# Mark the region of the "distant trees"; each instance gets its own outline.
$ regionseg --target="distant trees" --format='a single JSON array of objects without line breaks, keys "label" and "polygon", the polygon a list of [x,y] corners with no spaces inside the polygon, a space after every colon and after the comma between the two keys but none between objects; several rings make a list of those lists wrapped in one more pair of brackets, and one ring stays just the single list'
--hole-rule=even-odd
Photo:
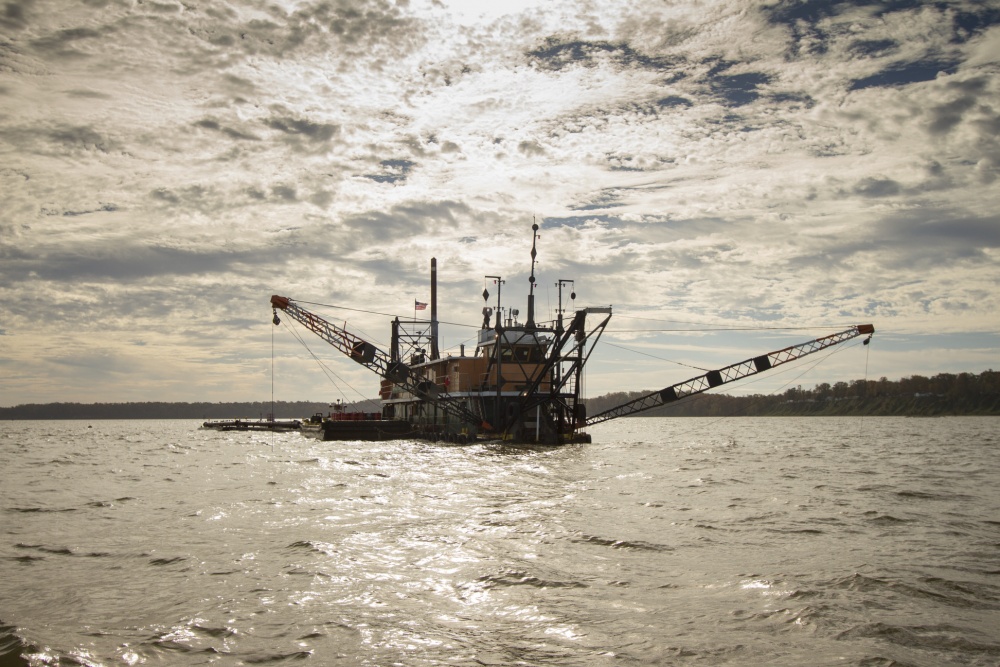
[{"label": "distant trees", "polygon": [[[988,370],[980,374],[964,373],[956,374],[944,373],[929,377],[917,375],[906,377],[894,382],[882,377],[877,380],[855,380],[850,382],[820,383],[810,390],[797,386],[778,394],[735,397],[724,394],[706,393],[639,414],[646,416],[737,416],[877,415],[922,416],[949,415],[1000,415],[1000,372]],[[587,400],[587,413],[592,415],[651,392],[617,392]]]},{"label": "distant trees", "polygon": [[[272,410],[272,402],[255,402],[210,403],[206,402],[187,403],[155,402],[107,403],[82,404],[78,403],[26,404],[7,408],[0,408],[0,419],[50,420],[57,419],[221,419],[232,418],[267,419]],[[319,412],[326,414],[330,411],[328,403],[305,402],[274,402],[273,407],[275,419],[303,418]],[[372,411],[372,402],[366,402],[363,407],[353,408],[353,404],[346,406],[349,411],[354,409]]]},{"label": "distant trees", "polygon": [[[702,394],[640,414],[647,416],[755,416],[860,415],[872,416],[1000,415],[1000,372],[989,370],[979,373],[943,373],[930,377],[915,375],[892,381],[885,378],[819,384],[811,389],[792,387],[779,394],[738,396],[716,393]],[[87,404],[75,403],[28,404],[0,409],[0,419],[189,419],[266,418],[272,409],[272,402],[193,403],[136,402]],[[326,414],[330,409],[328,403],[306,402],[274,402],[273,407],[275,419],[302,418],[320,412]],[[610,393],[586,400],[588,414],[592,415],[652,392],[634,391]],[[373,411],[376,400],[345,405],[348,411]]]}]

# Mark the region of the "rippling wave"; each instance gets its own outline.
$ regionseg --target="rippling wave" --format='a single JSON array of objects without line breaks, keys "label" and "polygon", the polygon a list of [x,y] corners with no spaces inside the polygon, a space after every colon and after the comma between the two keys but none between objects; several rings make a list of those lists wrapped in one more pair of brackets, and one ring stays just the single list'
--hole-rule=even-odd
[{"label": "rippling wave", "polygon": [[18,635],[15,627],[6,625],[0,619],[0,667],[31,667],[24,656],[33,653],[38,649],[27,643]]},{"label": "rippling wave", "polygon": [[286,434],[225,433],[201,430],[193,422],[7,422],[0,450],[0,667],[143,665],[581,665],[1000,665],[1000,593],[997,419],[931,419],[918,430],[896,419],[637,419],[608,423],[594,430],[594,444],[557,448],[459,447],[420,442],[326,443]]}]

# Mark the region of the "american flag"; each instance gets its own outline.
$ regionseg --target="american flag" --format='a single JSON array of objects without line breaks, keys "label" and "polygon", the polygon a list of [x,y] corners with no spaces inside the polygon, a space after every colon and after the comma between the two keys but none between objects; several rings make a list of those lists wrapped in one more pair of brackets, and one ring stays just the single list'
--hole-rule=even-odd
[{"label": "american flag", "polygon": [[414,307],[415,310],[422,310],[426,309],[428,304],[423,302],[420,302],[415,300]]}]

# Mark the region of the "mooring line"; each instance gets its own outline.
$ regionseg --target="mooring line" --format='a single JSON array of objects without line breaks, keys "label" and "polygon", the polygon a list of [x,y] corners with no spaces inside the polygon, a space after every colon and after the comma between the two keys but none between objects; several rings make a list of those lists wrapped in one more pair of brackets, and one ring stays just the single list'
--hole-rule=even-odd
[{"label": "mooring line", "polygon": [[[864,394],[867,404],[868,394],[868,387],[867,380],[869,369],[869,361],[872,337],[871,336],[865,341],[866,353],[864,380],[864,384],[865,390]],[[859,437],[863,436],[863,429],[865,413],[864,408],[862,410],[859,422]]]},{"label": "mooring line", "polygon": [[[274,419],[274,326],[270,327],[271,333],[271,371],[270,375],[271,387],[271,418]],[[273,455],[274,449],[274,440],[275,434],[273,428],[272,430],[271,447]]]},{"label": "mooring line", "polygon": [[361,397],[361,402],[371,404],[381,408],[374,400],[366,396],[352,385],[327,366],[311,349],[297,331],[290,327],[283,321],[282,323],[286,328],[303,346],[325,374],[330,382],[343,398],[346,402],[348,398],[345,392],[331,376],[335,376],[345,385]]}]

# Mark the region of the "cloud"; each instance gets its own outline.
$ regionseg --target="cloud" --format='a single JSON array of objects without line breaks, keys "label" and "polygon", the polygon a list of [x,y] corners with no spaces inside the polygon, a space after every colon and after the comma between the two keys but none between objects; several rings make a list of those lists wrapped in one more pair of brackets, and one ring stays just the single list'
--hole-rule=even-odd
[{"label": "cloud", "polygon": [[[857,267],[877,268],[877,275],[886,275],[887,271],[897,271],[911,279],[930,272],[939,271],[953,274],[963,264],[990,266],[996,261],[995,252],[1000,246],[1000,216],[981,217],[972,216],[966,211],[933,211],[914,209],[883,217],[848,237],[827,235],[814,247],[821,248],[821,252],[804,254],[794,259],[793,264],[801,269],[812,268],[825,272]],[[962,291],[963,286],[954,285],[951,291]]]},{"label": "cloud", "polygon": [[265,126],[296,138],[302,137],[307,141],[321,144],[330,141],[339,129],[335,124],[314,122],[304,119],[276,116],[265,120]]},{"label": "cloud", "polygon": [[565,39],[550,35],[545,40],[544,44],[528,52],[529,60],[543,68],[557,71],[574,66],[593,67],[603,63],[609,63],[616,68],[627,68],[632,67],[656,70],[670,70],[676,65],[671,59],[647,55],[635,49],[626,42],[613,43],[601,40]]},{"label": "cloud", "polygon": [[719,74],[712,76],[710,84],[713,91],[724,99],[726,104],[730,106],[741,106],[749,104],[757,100],[760,95],[760,88],[770,83],[771,79],[767,74],[759,72],[746,72],[738,74],[724,75]]},{"label": "cloud", "polygon": [[863,197],[878,198],[890,197],[900,194],[902,188],[899,183],[889,178],[870,177],[866,177],[857,182],[853,188],[853,192]]},{"label": "cloud", "polygon": [[[221,5],[96,3],[75,5],[38,0],[6,5],[0,16],[0,192],[0,295],[11,308],[5,340],[31,341],[47,351],[66,349],[63,364],[44,363],[26,341],[4,354],[25,369],[24,378],[0,395],[0,404],[31,394],[59,399],[60,378],[82,388],[88,354],[108,393],[135,357],[137,339],[164,367],[147,386],[153,400],[193,368],[177,358],[203,362],[211,376],[189,399],[234,399],[231,378],[246,370],[237,357],[259,358],[257,335],[270,335],[268,297],[272,292],[381,313],[408,307],[426,285],[427,261],[437,256],[451,319],[478,322],[483,274],[509,276],[504,295],[519,304],[527,293],[531,221],[539,221],[539,311],[554,279],[574,278],[581,302],[615,303],[616,313],[710,322],[823,324],[863,315],[904,333],[935,327],[967,333],[995,329],[997,250],[996,183],[1000,170],[999,10],[977,2],[782,2],[626,3],[597,0],[495,5],[481,10],[422,0],[306,0],[288,5],[239,0]],[[357,326],[383,332],[386,317],[354,313]],[[302,399],[322,394],[321,381],[298,378]]]},{"label": "cloud", "polygon": [[993,260],[989,251],[1000,249],[1000,215],[974,216],[962,211],[910,211],[904,214],[899,214],[883,218],[873,232],[873,237],[889,244],[893,248],[907,251],[899,260],[901,265],[913,267],[931,268],[935,265],[951,265],[957,261],[970,261],[990,264]]},{"label": "cloud", "polygon": [[[236,264],[251,265],[288,259],[290,250],[286,249],[242,251],[188,250],[167,247],[127,246],[117,244],[112,248],[104,248],[100,243],[81,247],[75,252],[63,252],[34,255],[23,254],[15,259],[9,259],[1,274],[6,281],[14,282],[20,276],[31,276],[36,280],[40,279],[70,283],[96,280],[131,281],[169,276],[192,276],[231,271]],[[304,247],[301,256],[308,257],[314,254]]]},{"label": "cloud", "polygon": [[234,129],[229,127],[225,127],[217,121],[212,119],[204,119],[196,122],[194,126],[222,133],[232,139],[250,141],[260,141],[260,137]]},{"label": "cloud", "polygon": [[546,154],[544,147],[536,140],[526,140],[520,142],[518,145],[518,151],[523,154],[530,157],[540,157]]},{"label": "cloud", "polygon": [[438,235],[447,230],[457,228],[461,217],[471,212],[466,205],[455,201],[425,202],[413,201],[399,204],[384,212],[378,211],[369,211],[363,214],[346,217],[343,222],[347,228],[358,231],[364,231],[370,234],[385,234],[390,237],[399,236],[405,238],[409,236],[424,237]]},{"label": "cloud", "polygon": [[960,61],[952,60],[929,59],[907,63],[898,63],[875,74],[854,80],[850,86],[850,90],[858,90],[871,87],[899,86],[936,79],[941,74],[954,74]]},{"label": "cloud", "polygon": [[31,0],[25,0],[24,2],[16,3],[12,2],[6,3],[0,15],[0,25],[13,30],[23,28],[26,24],[25,18],[26,10],[33,6]]},{"label": "cloud", "polygon": [[381,160],[379,164],[383,172],[376,174],[366,174],[364,177],[379,183],[386,183],[393,184],[407,180],[407,176],[415,165],[412,161],[404,159],[391,159],[387,160]]}]

